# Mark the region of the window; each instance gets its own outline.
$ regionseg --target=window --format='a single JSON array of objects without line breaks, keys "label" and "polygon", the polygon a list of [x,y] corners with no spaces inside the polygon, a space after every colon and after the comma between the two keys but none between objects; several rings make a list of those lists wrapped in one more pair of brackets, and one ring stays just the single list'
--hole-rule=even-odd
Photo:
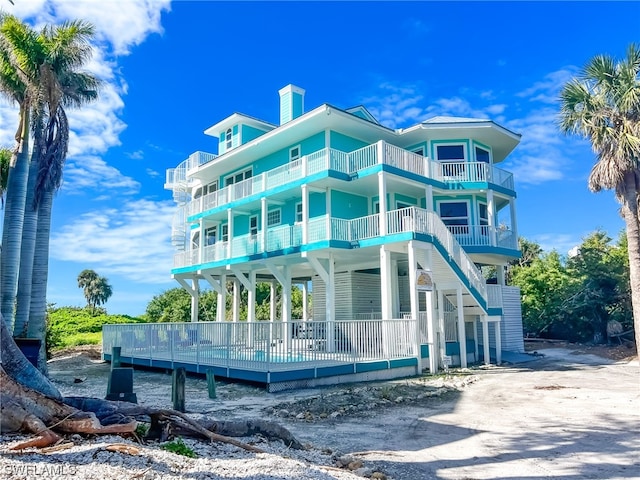
[{"label": "window", "polygon": [[476,146],[475,149],[475,157],[477,162],[490,163],[490,152],[482,148]]},{"label": "window", "polygon": [[439,205],[440,216],[442,220],[454,234],[468,233],[468,202],[440,202]]},{"label": "window", "polygon": [[232,148],[232,139],[233,137],[231,128],[228,128],[225,133],[226,149],[228,150]]},{"label": "window", "polygon": [[210,193],[212,193],[218,190],[218,183],[219,182],[215,181],[207,185],[205,185],[201,187],[197,187],[193,195],[193,199],[197,199]]},{"label": "window", "polygon": [[480,225],[485,226],[489,225],[488,220],[488,210],[487,205],[483,203],[478,203]]},{"label": "window", "polygon": [[217,226],[213,226],[206,229],[205,230],[205,245],[211,245],[215,244],[217,235]]},{"label": "window", "polygon": [[289,152],[289,158],[290,162],[293,162],[299,159],[301,155],[300,152],[300,146],[298,145],[299,146],[292,147]]},{"label": "window", "polygon": [[436,159],[443,163],[443,175],[446,177],[457,177],[465,175],[465,146],[461,144],[451,144],[449,145],[438,145],[436,148]]},{"label": "window", "polygon": [[258,233],[258,215],[254,215],[249,218],[249,234],[252,236],[256,236]]},{"label": "window", "polygon": [[302,223],[303,219],[303,215],[302,202],[299,202],[295,204],[295,222],[298,223]]},{"label": "window", "polygon": [[226,186],[239,183],[240,182],[244,180],[248,179],[252,177],[252,171],[251,169],[247,169],[247,170],[231,175],[225,178],[225,184]]},{"label": "window", "polygon": [[279,209],[274,209],[276,210],[272,210],[267,213],[267,227],[274,226],[281,224],[281,210]]},{"label": "window", "polygon": [[229,231],[228,224],[224,224],[221,228],[221,241],[226,242],[228,241],[229,237]]},{"label": "window", "polygon": [[422,147],[412,150],[412,152],[418,155],[423,156],[424,156],[424,147]]}]

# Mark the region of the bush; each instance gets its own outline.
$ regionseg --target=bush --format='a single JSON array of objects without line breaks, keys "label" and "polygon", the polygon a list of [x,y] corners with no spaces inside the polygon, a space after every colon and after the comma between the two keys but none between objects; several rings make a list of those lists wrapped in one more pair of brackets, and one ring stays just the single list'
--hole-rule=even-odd
[{"label": "bush", "polygon": [[143,323],[143,319],[126,315],[109,315],[102,311],[95,315],[88,308],[71,307],[51,308],[48,313],[47,336],[48,349],[52,351],[63,348],[80,345],[101,344],[102,327],[104,324],[125,323]]}]

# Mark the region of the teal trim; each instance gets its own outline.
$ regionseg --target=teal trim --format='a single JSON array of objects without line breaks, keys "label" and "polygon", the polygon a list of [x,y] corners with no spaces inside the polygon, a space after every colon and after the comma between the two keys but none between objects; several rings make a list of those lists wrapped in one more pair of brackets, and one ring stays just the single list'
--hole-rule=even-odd
[{"label": "teal trim", "polygon": [[381,370],[385,370],[389,368],[389,364],[388,361],[374,361],[368,362],[356,363],[356,373],[368,372],[372,371]]},{"label": "teal trim", "polygon": [[268,383],[268,376],[267,372],[259,372],[247,370],[243,370],[235,368],[229,368],[228,378],[230,378],[249,381],[261,383],[265,384]]},{"label": "teal trim", "polygon": [[420,344],[421,354],[421,358],[429,358],[429,346],[424,344],[422,344],[421,346]]},{"label": "teal trim", "polygon": [[487,309],[487,314],[490,316],[502,316],[503,312],[502,308],[494,307],[492,307]]},{"label": "teal trim", "polygon": [[390,360],[389,365],[389,369],[398,368],[409,366],[417,366],[418,362],[418,360],[414,357],[411,358],[395,359]]},{"label": "teal trim", "polygon": [[349,365],[342,365],[327,367],[318,367],[316,370],[316,378],[327,377],[342,375],[348,375],[354,373],[354,368],[351,364]]},{"label": "teal trim", "polygon": [[285,371],[275,371],[270,373],[270,383],[275,383],[280,382],[306,379],[315,378],[315,368],[307,368],[305,369]]},{"label": "teal trim", "polygon": [[503,248],[504,247],[480,246],[467,246],[463,249],[469,254],[477,254],[488,253],[506,256],[516,258],[521,258],[521,253],[519,250]]},{"label": "teal trim", "polygon": [[[446,342],[446,347],[445,349],[446,355],[460,355],[460,347],[459,342]],[[473,340],[467,338],[466,343],[466,354],[475,353],[475,344]]]}]

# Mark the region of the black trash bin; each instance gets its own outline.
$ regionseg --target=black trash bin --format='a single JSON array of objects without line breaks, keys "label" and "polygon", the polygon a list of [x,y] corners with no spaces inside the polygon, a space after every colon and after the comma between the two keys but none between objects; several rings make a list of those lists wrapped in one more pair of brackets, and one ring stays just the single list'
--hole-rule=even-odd
[{"label": "black trash bin", "polygon": [[38,360],[41,343],[41,339],[31,338],[13,338],[16,344],[31,364],[37,367]]}]

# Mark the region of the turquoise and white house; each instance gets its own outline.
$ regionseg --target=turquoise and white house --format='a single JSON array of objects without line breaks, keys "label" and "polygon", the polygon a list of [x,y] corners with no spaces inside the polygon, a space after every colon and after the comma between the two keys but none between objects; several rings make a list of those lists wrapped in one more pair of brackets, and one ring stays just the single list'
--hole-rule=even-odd
[{"label": "turquoise and white house", "polygon": [[[518,144],[521,136],[488,119],[435,117],[405,129],[391,129],[380,124],[363,105],[343,110],[327,103],[305,111],[305,90],[290,84],[280,90],[279,125],[236,112],[204,131],[218,140],[218,154],[197,151],[168,173],[165,187],[172,190],[177,206],[171,232],[175,250],[172,277],[192,295],[192,323],[181,324],[107,326],[104,331],[105,358],[112,346],[121,346],[123,362],[162,367],[181,365],[198,372],[213,370],[217,376],[261,382],[273,390],[326,383],[407,376],[452,365],[501,361],[502,350],[523,351],[519,289],[505,285],[505,265],[518,256],[516,198],[513,175],[499,167]],[[256,321],[256,284],[269,282],[273,299],[280,284],[281,300],[271,302],[270,321]],[[212,288],[218,295],[216,322],[198,322],[198,299],[201,288]],[[294,285],[313,298],[300,318],[292,318],[291,295]],[[240,291],[247,291],[248,310],[240,313]],[[481,271],[497,271],[489,284]]]}]

